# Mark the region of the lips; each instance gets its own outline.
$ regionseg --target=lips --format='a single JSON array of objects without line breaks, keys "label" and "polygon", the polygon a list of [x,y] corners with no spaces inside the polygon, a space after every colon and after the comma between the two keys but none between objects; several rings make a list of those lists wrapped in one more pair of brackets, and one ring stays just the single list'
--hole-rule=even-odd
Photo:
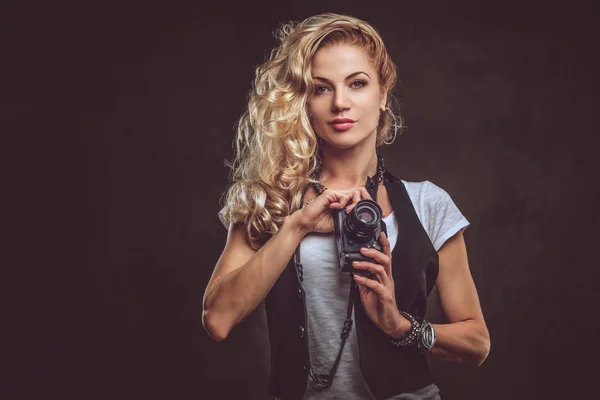
[{"label": "lips", "polygon": [[348,118],[337,118],[330,122],[330,123],[335,130],[340,131],[344,131],[350,129],[354,125],[356,121],[353,120]]}]

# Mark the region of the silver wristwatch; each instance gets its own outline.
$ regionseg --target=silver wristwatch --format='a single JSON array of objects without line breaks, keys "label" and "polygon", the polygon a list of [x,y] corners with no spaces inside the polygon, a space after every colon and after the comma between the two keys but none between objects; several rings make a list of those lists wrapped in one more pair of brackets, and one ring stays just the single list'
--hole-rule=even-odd
[{"label": "silver wristwatch", "polygon": [[419,323],[416,318],[409,314],[401,311],[400,314],[410,321],[411,327],[408,333],[401,340],[389,340],[392,344],[398,347],[412,348],[416,348],[422,352],[425,353],[429,352],[434,345],[436,340],[435,330],[432,324],[422,318]]},{"label": "silver wristwatch", "polygon": [[436,335],[435,330],[432,324],[424,320],[422,320],[420,328],[420,335],[419,339],[417,343],[417,348],[421,351],[426,353],[430,351],[434,345],[436,341]]}]

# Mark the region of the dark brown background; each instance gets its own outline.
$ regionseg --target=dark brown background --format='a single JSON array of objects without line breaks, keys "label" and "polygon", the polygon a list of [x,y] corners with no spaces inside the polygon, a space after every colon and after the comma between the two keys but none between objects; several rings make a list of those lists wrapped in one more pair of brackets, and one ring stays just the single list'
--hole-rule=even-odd
[{"label": "dark brown background", "polygon": [[[597,176],[599,3],[431,1],[419,5],[400,0],[385,6],[370,2],[326,6],[298,1],[273,5],[133,5],[21,4],[6,7],[2,27],[4,104],[0,115],[9,128],[3,131],[6,245],[5,280],[5,357],[11,372],[6,381],[15,398],[55,397],[80,399],[189,398],[226,399],[265,398],[268,369],[268,346],[260,310],[221,343],[212,342],[201,328],[201,295],[227,235],[216,216],[229,174],[222,161],[230,156],[234,125],[243,111],[254,69],[275,43],[271,33],[280,21],[301,19],[323,11],[348,13],[369,21],[379,29],[400,70],[398,91],[408,131],[383,151],[389,169],[406,180],[430,180],[448,191],[472,225],[465,231],[470,263],[492,338],[492,353],[479,370],[435,362],[432,366],[444,399],[484,399],[575,398],[592,390],[598,362],[595,280],[599,196]],[[433,297],[431,318],[441,318]]]}]

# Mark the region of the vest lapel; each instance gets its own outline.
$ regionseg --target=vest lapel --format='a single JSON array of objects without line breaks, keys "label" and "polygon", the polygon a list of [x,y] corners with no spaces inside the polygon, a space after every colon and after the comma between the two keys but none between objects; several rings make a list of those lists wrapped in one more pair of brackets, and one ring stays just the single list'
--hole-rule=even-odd
[{"label": "vest lapel", "polygon": [[[426,310],[413,310],[414,301],[420,292],[429,293],[426,283],[426,270],[424,266],[432,255],[428,252],[423,250],[423,243],[431,242],[422,226],[403,182],[386,171],[384,182],[398,223],[398,235],[396,244],[392,253],[392,272],[395,284],[397,304],[400,310],[409,311],[420,314]],[[431,244],[430,250],[435,252]]]}]

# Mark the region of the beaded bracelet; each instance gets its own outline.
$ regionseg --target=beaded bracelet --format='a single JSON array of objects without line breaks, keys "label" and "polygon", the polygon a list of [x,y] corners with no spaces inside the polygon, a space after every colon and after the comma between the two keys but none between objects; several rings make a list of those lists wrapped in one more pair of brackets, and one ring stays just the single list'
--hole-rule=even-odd
[{"label": "beaded bracelet", "polygon": [[408,333],[402,339],[398,340],[391,339],[390,342],[394,345],[398,347],[412,347],[416,345],[417,341],[420,337],[421,331],[420,327],[416,319],[411,315],[403,311],[400,311],[400,314],[410,321],[411,327]]}]

